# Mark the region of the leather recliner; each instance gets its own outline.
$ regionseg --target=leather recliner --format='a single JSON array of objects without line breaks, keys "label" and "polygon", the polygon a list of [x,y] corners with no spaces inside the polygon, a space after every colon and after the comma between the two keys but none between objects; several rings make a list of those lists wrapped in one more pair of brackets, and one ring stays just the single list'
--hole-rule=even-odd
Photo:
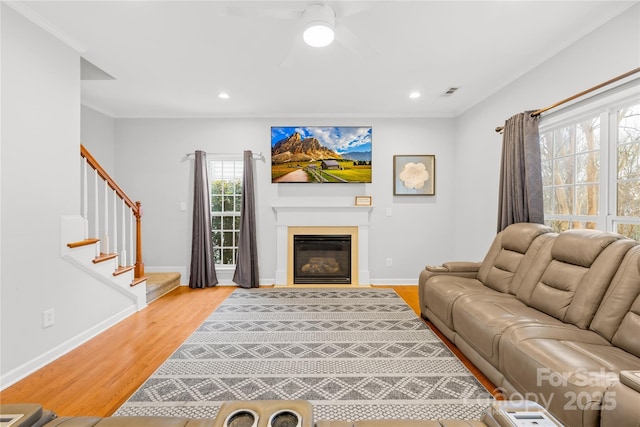
[{"label": "leather recliner", "polygon": [[[533,417],[544,417],[554,425],[562,425],[543,408],[534,402],[526,401],[496,401],[488,408],[480,420],[410,420],[406,419],[345,421],[313,420],[313,407],[309,401],[294,400],[292,401],[234,401],[224,403],[215,418],[197,419],[178,417],[156,417],[152,416],[140,417],[57,417],[53,412],[45,410],[38,404],[0,404],[0,414],[24,414],[12,427],[225,427],[376,427],[513,427],[513,414],[525,415],[529,420]],[[287,417],[281,424],[276,421],[275,416],[282,413],[295,414],[298,418],[297,422]],[[237,414],[241,417],[249,413],[255,417],[254,422],[234,418]]]},{"label": "leather recliner", "polygon": [[[439,267],[427,267],[420,273],[419,288],[422,316],[428,319],[445,335],[509,398],[516,396],[538,401],[563,422],[571,426],[617,426],[610,420],[625,420],[625,425],[640,425],[638,404],[624,407],[618,403],[617,394],[623,403],[627,397],[635,396],[640,403],[640,392],[619,383],[621,370],[640,371],[640,244],[617,234],[590,230],[571,230],[558,234],[543,225],[522,223],[509,226],[497,236],[483,262],[477,265],[475,276],[470,270],[473,263],[444,264]],[[467,267],[462,276],[455,270],[459,264]]]}]

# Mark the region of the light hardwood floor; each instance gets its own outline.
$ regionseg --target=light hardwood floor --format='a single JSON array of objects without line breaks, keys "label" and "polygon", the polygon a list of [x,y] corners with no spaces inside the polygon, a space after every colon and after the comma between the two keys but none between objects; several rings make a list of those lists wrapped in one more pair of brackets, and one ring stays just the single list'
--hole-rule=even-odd
[{"label": "light hardwood floor", "polygon": [[[0,403],[38,403],[62,416],[77,416],[81,415],[108,416],[114,413],[208,316],[236,288],[225,286],[196,290],[182,286],[155,301],[142,311],[135,314],[24,379],[0,392]],[[417,286],[380,286],[394,289],[419,316],[419,308]],[[439,336],[478,378],[489,391],[496,388],[445,338],[437,331]]]}]

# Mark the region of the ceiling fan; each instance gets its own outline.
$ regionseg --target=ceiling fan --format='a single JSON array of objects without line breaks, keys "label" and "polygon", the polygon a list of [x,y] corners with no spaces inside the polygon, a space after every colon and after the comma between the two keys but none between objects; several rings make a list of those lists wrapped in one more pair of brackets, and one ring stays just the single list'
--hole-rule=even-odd
[{"label": "ceiling fan", "polygon": [[264,5],[257,7],[230,5],[227,10],[230,16],[262,16],[285,20],[296,21],[296,33],[290,48],[280,63],[281,67],[292,65],[297,52],[306,47],[311,49],[324,47],[334,42],[343,46],[362,58],[369,58],[379,55],[375,49],[351,31],[343,21],[345,17],[352,16],[367,10],[370,6],[363,2],[338,2],[334,8],[325,2],[317,2],[305,5],[301,8]]}]

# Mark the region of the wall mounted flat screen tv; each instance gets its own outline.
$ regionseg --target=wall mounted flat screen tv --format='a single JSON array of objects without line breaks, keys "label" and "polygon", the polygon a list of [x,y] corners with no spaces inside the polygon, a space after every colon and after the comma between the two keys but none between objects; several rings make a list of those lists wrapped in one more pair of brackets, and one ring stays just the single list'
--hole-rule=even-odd
[{"label": "wall mounted flat screen tv", "polygon": [[308,126],[306,127],[271,127],[271,153],[272,183],[371,183],[372,173],[372,128],[344,126],[330,127]]}]

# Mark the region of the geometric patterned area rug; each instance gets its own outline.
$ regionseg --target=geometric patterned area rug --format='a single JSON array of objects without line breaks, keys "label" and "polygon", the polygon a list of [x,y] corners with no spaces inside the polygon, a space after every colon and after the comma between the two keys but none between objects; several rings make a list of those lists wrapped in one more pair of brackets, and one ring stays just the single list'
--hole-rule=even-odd
[{"label": "geometric patterned area rug", "polygon": [[114,413],[121,416],[142,415],[215,417],[222,402],[232,400],[308,400],[313,404],[315,420],[410,419],[434,419],[441,418],[479,419],[492,399],[491,395],[400,297],[391,289],[341,289],[333,288],[305,289],[258,288],[235,290],[154,374]]}]

